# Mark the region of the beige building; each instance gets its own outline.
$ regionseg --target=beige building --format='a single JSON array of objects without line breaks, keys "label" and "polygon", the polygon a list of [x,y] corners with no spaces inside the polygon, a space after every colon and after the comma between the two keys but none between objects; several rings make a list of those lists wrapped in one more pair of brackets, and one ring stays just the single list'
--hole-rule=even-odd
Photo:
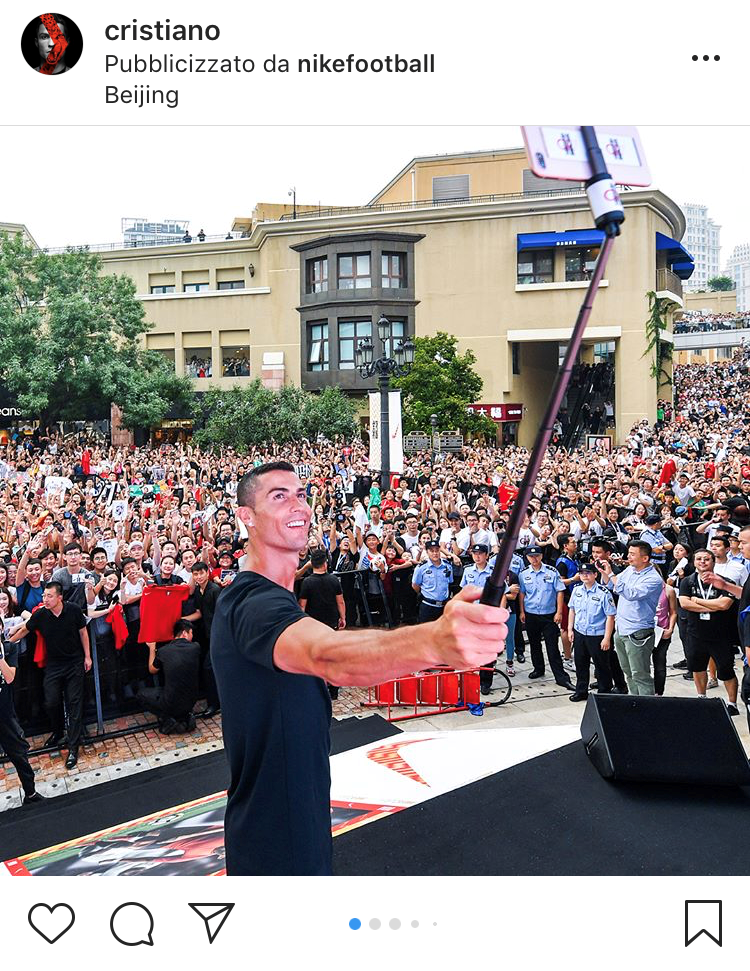
[{"label": "beige building", "polygon": [[[132,276],[152,326],[146,345],[167,355],[178,373],[190,373],[197,391],[212,385],[231,386],[258,377],[271,386],[292,383],[314,390],[333,383],[356,395],[375,384],[361,380],[353,365],[356,342],[371,335],[380,353],[375,324],[382,313],[391,321],[393,338],[447,331],[458,336],[461,349],[473,348],[484,385],[482,403],[524,405],[516,436],[523,445],[532,442],[558,366],[560,348],[569,338],[602,238],[593,227],[586,198],[579,185],[540,181],[531,176],[523,149],[413,159],[365,207],[333,208],[297,206],[295,219],[289,206],[259,204],[250,217],[237,218],[232,229],[243,237],[103,252],[105,271]],[[669,317],[683,306],[681,278],[690,274],[690,258],[679,243],[686,225],[679,206],[660,191],[645,190],[623,192],[626,216],[589,324],[582,360],[614,362],[614,421],[618,440],[638,419],[655,417],[657,397],[670,393],[650,376],[645,333],[649,290],[669,299]]]}]

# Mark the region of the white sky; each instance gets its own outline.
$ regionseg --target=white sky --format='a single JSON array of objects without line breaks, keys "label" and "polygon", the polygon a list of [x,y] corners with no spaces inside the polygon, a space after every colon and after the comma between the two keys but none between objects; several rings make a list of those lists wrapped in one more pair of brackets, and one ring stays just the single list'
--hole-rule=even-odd
[{"label": "white sky", "polygon": [[[0,221],[24,222],[41,247],[120,241],[122,216],[189,219],[191,232],[226,233],[236,215],[249,215],[256,202],[287,202],[290,187],[297,187],[297,201],[304,204],[359,205],[368,202],[413,156],[521,146],[519,128],[492,126],[433,127],[415,125],[394,127],[119,127],[45,127],[45,148],[33,149],[38,129],[5,127],[1,130],[14,149],[3,153],[5,197],[0,207]],[[709,216],[721,225],[721,269],[737,243],[750,242],[750,206],[739,192],[740,179],[728,166],[732,161],[750,157],[750,127],[696,127],[644,126],[639,129],[655,184],[681,205],[688,201],[709,205]],[[50,180],[50,157],[54,157],[54,177]],[[40,188],[49,182],[52,195]]]}]

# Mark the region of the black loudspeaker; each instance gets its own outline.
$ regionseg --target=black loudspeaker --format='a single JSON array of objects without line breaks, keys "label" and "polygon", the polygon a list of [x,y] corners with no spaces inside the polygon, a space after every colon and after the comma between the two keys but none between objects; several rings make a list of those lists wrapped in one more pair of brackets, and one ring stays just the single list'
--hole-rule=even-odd
[{"label": "black loudspeaker", "polygon": [[722,699],[684,698],[662,698],[643,696],[598,694],[589,696],[581,725],[581,735],[587,754],[603,778],[624,781],[682,783],[713,785],[750,786],[750,766],[742,744]]}]

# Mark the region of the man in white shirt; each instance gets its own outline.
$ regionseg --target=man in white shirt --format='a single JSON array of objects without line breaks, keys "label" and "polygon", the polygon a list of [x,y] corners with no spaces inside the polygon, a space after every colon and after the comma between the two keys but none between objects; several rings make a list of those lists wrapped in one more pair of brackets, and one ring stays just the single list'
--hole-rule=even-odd
[{"label": "man in white shirt", "polygon": [[408,553],[412,548],[419,545],[419,524],[417,516],[410,514],[406,516],[406,532],[400,535],[398,542]]},{"label": "man in white shirt", "polygon": [[680,505],[687,506],[690,499],[695,497],[695,491],[689,483],[689,477],[685,472],[681,472],[672,483],[672,489]]},{"label": "man in white shirt", "polygon": [[479,520],[477,513],[469,511],[465,517],[466,527],[458,532],[454,540],[455,550],[459,555],[466,554],[470,547],[477,544],[484,544],[489,549],[492,544],[493,538],[489,531],[480,529]]}]

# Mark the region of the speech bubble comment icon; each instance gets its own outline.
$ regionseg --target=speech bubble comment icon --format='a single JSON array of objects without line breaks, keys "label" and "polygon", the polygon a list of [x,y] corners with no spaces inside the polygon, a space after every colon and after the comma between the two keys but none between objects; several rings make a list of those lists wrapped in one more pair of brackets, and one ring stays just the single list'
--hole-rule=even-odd
[{"label": "speech bubble comment icon", "polygon": [[110,927],[113,937],[121,944],[127,946],[137,946],[141,945],[154,946],[153,936],[154,922],[151,912],[142,904],[135,902],[127,902],[117,907],[111,916]]}]

